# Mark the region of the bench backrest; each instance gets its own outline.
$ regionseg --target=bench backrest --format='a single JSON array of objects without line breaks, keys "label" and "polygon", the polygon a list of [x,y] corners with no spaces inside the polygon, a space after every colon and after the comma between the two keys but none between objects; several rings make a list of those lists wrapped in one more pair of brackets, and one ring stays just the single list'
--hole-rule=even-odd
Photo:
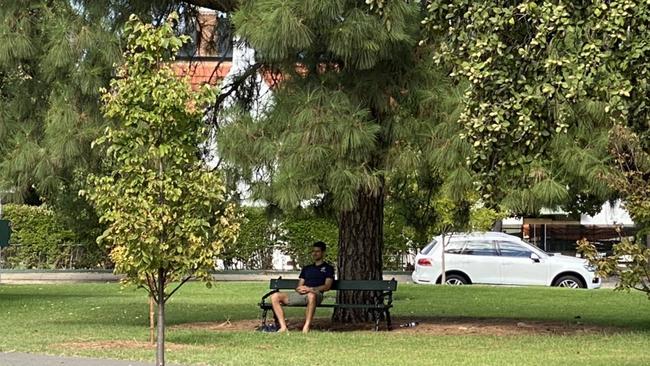
[{"label": "bench backrest", "polygon": [[[369,291],[396,291],[397,287],[397,281],[393,279],[388,281],[382,280],[335,280],[332,286],[331,290]],[[297,279],[284,279],[280,278],[270,280],[270,289],[275,290],[283,290],[294,289],[298,286],[299,280]]]}]

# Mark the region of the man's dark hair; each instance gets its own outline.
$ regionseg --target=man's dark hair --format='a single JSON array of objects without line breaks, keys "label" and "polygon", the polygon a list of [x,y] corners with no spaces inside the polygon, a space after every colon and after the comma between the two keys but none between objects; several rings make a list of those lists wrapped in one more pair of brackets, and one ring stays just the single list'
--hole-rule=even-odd
[{"label": "man's dark hair", "polygon": [[313,247],[317,247],[321,249],[323,252],[326,251],[326,243],[325,243],[322,241],[318,241],[313,244]]}]

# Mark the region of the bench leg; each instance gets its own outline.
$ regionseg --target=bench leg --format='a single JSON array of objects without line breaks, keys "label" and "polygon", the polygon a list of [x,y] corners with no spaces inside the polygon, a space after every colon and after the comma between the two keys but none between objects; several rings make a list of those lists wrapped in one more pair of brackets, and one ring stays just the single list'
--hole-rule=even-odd
[{"label": "bench leg", "polygon": [[273,313],[274,321],[275,324],[277,329],[281,328],[280,327],[279,319],[278,318],[274,311],[271,313]]},{"label": "bench leg", "polygon": [[377,310],[373,310],[373,316],[375,321],[375,325],[374,330],[377,331],[379,330],[379,326],[381,315],[381,313]]},{"label": "bench leg", "polygon": [[392,330],[392,324],[390,315],[390,311],[387,309],[385,312],[387,323],[387,328],[389,331]]},{"label": "bench leg", "polygon": [[261,319],[261,325],[263,328],[266,324],[267,316],[268,309],[263,309]]}]

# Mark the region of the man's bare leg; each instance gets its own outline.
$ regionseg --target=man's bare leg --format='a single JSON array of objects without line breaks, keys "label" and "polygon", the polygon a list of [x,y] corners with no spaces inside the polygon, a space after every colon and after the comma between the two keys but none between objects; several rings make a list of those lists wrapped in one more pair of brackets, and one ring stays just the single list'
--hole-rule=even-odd
[{"label": "man's bare leg", "polygon": [[313,319],[315,311],[316,305],[317,295],[311,292],[307,294],[307,306],[305,316],[305,322],[303,328],[303,333],[308,333],[310,329],[311,323]]},{"label": "man's bare leg", "polygon": [[271,296],[271,300],[272,306],[274,313],[278,320],[280,324],[280,328],[277,332],[285,332],[288,330],[284,316],[284,312],[282,306],[288,304],[288,296],[286,293],[276,292]]}]

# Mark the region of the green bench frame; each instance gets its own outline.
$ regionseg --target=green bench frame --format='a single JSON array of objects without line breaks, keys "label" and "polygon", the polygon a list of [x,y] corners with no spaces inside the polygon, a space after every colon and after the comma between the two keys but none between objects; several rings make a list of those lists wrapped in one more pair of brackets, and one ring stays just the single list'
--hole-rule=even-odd
[{"label": "green bench frame", "polygon": [[[335,280],[330,291],[370,291],[375,293],[372,303],[362,304],[326,303],[324,302],[317,306],[323,308],[357,308],[366,309],[370,313],[375,324],[375,331],[379,330],[380,317],[383,315],[387,323],[387,329],[391,331],[392,327],[390,312],[392,307],[393,293],[397,288],[397,282],[394,278],[390,281],[380,280]],[[276,325],[279,323],[275,314],[272,310],[272,304],[266,301],[271,295],[282,290],[295,290],[299,283],[299,279],[285,279],[280,278],[270,280],[270,291],[263,296],[259,305],[262,312],[261,320],[264,327],[267,323],[267,314],[270,309],[272,311]],[[290,305],[296,307],[304,307],[304,305]]]}]

